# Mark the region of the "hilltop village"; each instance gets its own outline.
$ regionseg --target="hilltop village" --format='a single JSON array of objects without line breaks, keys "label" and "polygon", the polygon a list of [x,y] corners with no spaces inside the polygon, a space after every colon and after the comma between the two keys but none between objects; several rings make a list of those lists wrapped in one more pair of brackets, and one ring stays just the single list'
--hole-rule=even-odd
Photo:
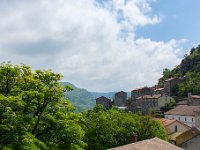
[{"label": "hilltop village", "polygon": [[[144,87],[131,90],[131,97],[128,98],[126,92],[122,91],[115,93],[113,99],[102,96],[96,99],[96,104],[101,104],[106,109],[111,109],[112,107],[116,107],[123,111],[136,113],[140,113],[143,115],[149,115],[153,117],[153,119],[160,121],[166,129],[167,132],[170,138],[170,142],[175,145],[180,146],[178,147],[185,148],[200,149],[200,117],[200,95],[192,95],[192,93],[188,93],[188,97],[186,97],[179,99],[175,99],[172,95],[173,88],[178,84],[185,80],[184,76],[179,78],[170,78],[164,81],[164,87]],[[171,103],[175,104],[174,108],[166,111],[163,109],[166,105]]]}]

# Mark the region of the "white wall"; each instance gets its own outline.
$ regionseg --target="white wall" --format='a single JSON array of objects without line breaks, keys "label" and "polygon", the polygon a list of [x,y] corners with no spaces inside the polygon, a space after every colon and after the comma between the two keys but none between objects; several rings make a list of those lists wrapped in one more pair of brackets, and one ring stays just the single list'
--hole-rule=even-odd
[{"label": "white wall", "polygon": [[193,116],[188,116],[174,115],[165,115],[165,118],[168,119],[173,119],[178,120],[186,124],[191,127],[195,126],[195,117]]}]

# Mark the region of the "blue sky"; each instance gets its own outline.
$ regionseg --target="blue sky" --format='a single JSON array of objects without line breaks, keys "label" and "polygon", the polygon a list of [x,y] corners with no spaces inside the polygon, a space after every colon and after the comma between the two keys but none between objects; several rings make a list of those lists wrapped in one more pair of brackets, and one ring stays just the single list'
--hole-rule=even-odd
[{"label": "blue sky", "polygon": [[[0,61],[10,61],[14,64],[19,64],[23,63],[28,65],[35,69],[51,69],[64,75],[63,80],[74,84],[79,87],[85,88],[91,91],[100,91],[102,92],[123,90],[128,91],[138,87],[155,85],[161,76],[164,68],[172,68],[179,64],[185,53],[191,49],[191,47],[196,46],[200,43],[199,39],[200,15],[200,1],[196,0],[55,0],[34,0],[36,1],[18,0],[9,1],[5,0],[0,0]],[[97,1],[101,2],[102,5],[97,5]]]},{"label": "blue sky", "polygon": [[163,17],[163,21],[158,24],[145,26],[146,27],[139,27],[136,33],[138,37],[141,37],[150,38],[157,41],[162,40],[167,41],[174,38],[175,39],[180,39],[184,38],[188,40],[188,42],[184,44],[184,49],[187,51],[198,44],[200,44],[200,20],[199,22],[200,15],[200,11],[199,7],[200,5],[200,1],[198,0],[158,0],[154,2],[151,4],[153,12]]}]

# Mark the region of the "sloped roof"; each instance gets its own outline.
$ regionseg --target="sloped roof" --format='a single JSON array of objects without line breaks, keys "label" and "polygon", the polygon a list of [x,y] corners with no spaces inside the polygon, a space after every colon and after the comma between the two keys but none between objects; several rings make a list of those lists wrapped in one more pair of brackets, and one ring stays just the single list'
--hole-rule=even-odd
[{"label": "sloped roof", "polygon": [[194,111],[200,111],[200,106],[194,106],[184,105],[180,105],[176,107],[175,108],[170,110],[164,113],[167,115],[175,115],[190,116],[194,116],[194,114],[195,116]]},{"label": "sloped roof", "polygon": [[159,94],[156,94],[152,95],[144,95],[137,98],[135,99],[156,99],[161,97],[163,95]]},{"label": "sloped roof", "polygon": [[151,139],[141,141],[134,143],[122,146],[121,146],[115,148],[111,148],[111,150],[183,150],[183,149],[171,144],[156,137]]},{"label": "sloped roof", "polygon": [[200,95],[191,95],[192,98],[196,99],[200,99]]},{"label": "sloped roof", "polygon": [[156,88],[158,89],[154,89],[154,91],[161,91],[165,89],[163,88]]},{"label": "sloped roof", "polygon": [[177,79],[173,77],[171,78],[164,80],[166,81],[170,81],[175,79]]},{"label": "sloped roof", "polygon": [[154,120],[157,120],[161,122],[161,125],[162,123],[165,127],[177,121],[175,119],[171,119],[161,118],[154,118]]}]

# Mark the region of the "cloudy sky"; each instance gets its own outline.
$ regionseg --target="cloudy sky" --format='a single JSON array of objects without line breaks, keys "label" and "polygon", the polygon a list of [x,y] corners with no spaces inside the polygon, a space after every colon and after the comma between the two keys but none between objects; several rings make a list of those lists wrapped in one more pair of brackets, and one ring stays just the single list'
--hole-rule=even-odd
[{"label": "cloudy sky", "polygon": [[79,87],[85,88],[91,91],[117,91],[122,90],[129,91],[134,88],[144,86],[151,86],[156,84],[158,79],[162,74],[163,68],[172,68],[180,62],[184,55],[190,48],[199,44],[200,26],[200,14],[199,10],[200,2],[199,0],[137,0],[40,0],[0,0],[0,61],[10,61],[14,64],[24,63],[30,66],[34,69],[51,69],[64,75],[63,81],[67,81],[72,83]]}]

